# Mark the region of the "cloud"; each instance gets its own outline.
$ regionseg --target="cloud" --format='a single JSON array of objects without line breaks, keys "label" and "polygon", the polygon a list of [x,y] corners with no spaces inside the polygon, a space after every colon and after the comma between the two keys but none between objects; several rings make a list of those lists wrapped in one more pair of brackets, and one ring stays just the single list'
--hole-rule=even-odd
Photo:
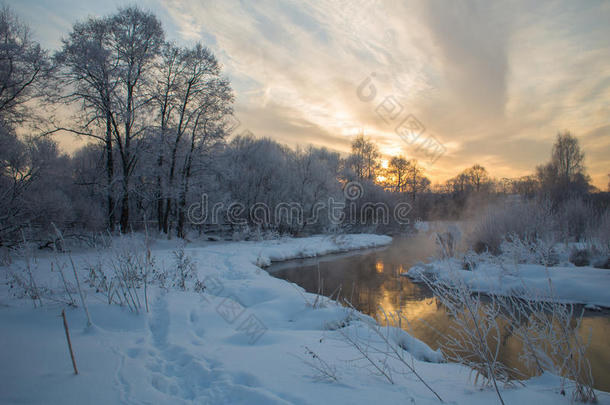
[{"label": "cloud", "polygon": [[[607,46],[609,9],[593,2],[581,7],[568,2],[538,5],[528,2],[502,4],[484,1],[430,1],[404,2],[352,1],[320,2],[316,1],[288,2],[262,1],[252,5],[230,1],[221,3],[192,0],[173,0],[166,3],[167,10],[185,31],[185,40],[197,33],[212,37],[236,86],[238,109],[244,122],[256,134],[267,135],[290,144],[306,141],[347,151],[346,133],[357,133],[359,128],[375,138],[383,152],[413,155],[413,151],[401,144],[393,129],[375,113],[377,106],[387,96],[393,96],[405,111],[417,116],[430,133],[449,146],[447,155],[427,169],[436,176],[449,177],[456,168],[482,161],[498,177],[521,175],[547,159],[557,130],[572,129],[577,135],[608,124],[610,101],[610,52]],[[356,95],[356,88],[373,71],[378,97],[365,104]],[[592,154],[590,169],[600,170],[600,156]]]},{"label": "cloud", "polygon": [[[397,0],[342,0],[322,2],[315,0],[290,1],[262,0],[255,3],[236,0],[146,0],[142,6],[151,8],[162,20],[170,38],[189,45],[199,40],[211,48],[222,62],[236,92],[236,110],[243,126],[259,136],[269,136],[293,146],[310,142],[348,152],[351,136],[361,130],[376,140],[384,153],[419,156],[394,133],[396,122],[386,123],[377,113],[378,105],[389,96],[398,102],[403,114],[414,114],[424,125],[427,133],[439,139],[447,148],[445,156],[425,169],[438,181],[453,176],[457,169],[480,162],[496,177],[521,176],[547,160],[557,131],[568,129],[580,137],[590,173],[598,186],[605,186],[610,149],[607,128],[610,123],[610,24],[610,7],[602,2],[573,2],[566,0],[539,3],[520,0],[506,4],[486,1]],[[100,2],[85,0],[75,6],[68,0],[58,0],[52,9],[39,0],[24,0],[18,8],[45,38],[43,43],[57,44],[71,22],[91,14],[107,14],[126,1]],[[372,77],[377,94],[374,100],[366,102],[357,96],[356,90],[366,77]]]},{"label": "cloud", "polygon": [[422,12],[426,26],[438,49],[444,75],[442,82],[447,88],[450,102],[462,110],[484,117],[490,116],[494,117],[503,115],[506,98],[506,92],[508,65],[507,51],[509,30],[511,18],[500,9],[497,3],[485,1],[471,1],[461,0],[448,2],[440,0],[423,1]]}]

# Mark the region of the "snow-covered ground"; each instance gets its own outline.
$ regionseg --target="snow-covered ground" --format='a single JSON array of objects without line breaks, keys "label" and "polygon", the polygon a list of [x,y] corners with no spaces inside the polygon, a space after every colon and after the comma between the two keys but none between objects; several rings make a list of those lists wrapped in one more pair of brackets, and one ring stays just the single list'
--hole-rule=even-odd
[{"label": "snow-covered ground", "polygon": [[426,264],[420,264],[413,267],[404,274],[415,281],[421,281],[426,277],[433,277],[443,279],[449,282],[462,281],[474,291],[486,293],[527,297],[535,297],[567,303],[585,304],[591,307],[610,307],[610,270],[601,269],[590,267],[568,267],[560,266],[546,267],[542,265],[530,264],[521,264],[515,265],[498,262],[479,261],[473,270],[464,270],[460,261],[453,259],[448,260],[439,260]]},{"label": "snow-covered ground", "polygon": [[[412,374],[390,359],[386,365],[393,369],[393,385],[375,371],[353,345],[347,344],[344,336],[356,337],[368,345],[384,347],[367,323],[371,321],[327,300],[320,300],[293,284],[272,277],[260,268],[272,261],[378,246],[389,243],[391,238],[375,235],[350,235],[335,237],[321,236],[273,241],[194,244],[184,248],[195,264],[197,278],[207,286],[203,292],[194,291],[194,280],[190,280],[186,291],[152,285],[148,287],[149,310],[138,314],[118,305],[108,305],[106,297],[89,286],[87,265],[111,261],[117,250],[73,254],[93,323],[89,328],[82,308],[66,308],[79,374],[73,374],[59,312],[66,306],[56,302],[63,286],[57,266],[68,257],[47,255],[31,261],[32,274],[39,289],[48,288],[42,299],[43,306],[35,309],[30,298],[15,298],[21,294],[14,282],[3,283],[0,292],[0,403],[55,404],[112,403],[293,404],[439,403],[434,395]],[[470,370],[457,364],[438,363],[442,358],[439,354],[401,330],[381,329],[408,351],[407,358],[423,378],[447,403],[488,404],[498,402],[492,389],[474,386]],[[527,381],[525,387],[501,388],[505,403],[568,404],[571,398],[558,394],[559,378],[548,374]],[[151,248],[157,269],[172,269],[175,265],[173,242],[158,242]],[[0,270],[8,281],[11,272],[22,271],[24,262],[15,261]],[[599,393],[600,403],[610,403],[609,394]],[[68,265],[63,272],[73,285],[74,279]],[[316,367],[336,376],[336,381],[317,371]],[[384,358],[370,352],[379,366]]]}]

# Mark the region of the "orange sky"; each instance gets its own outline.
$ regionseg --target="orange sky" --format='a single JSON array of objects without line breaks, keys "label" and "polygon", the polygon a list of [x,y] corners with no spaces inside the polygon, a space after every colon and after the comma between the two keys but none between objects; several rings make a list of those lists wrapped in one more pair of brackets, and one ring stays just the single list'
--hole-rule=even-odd
[{"label": "orange sky", "polygon": [[[212,2],[197,0],[145,0],[137,3],[154,11],[164,23],[169,38],[182,43],[203,42],[217,54],[236,91],[236,112],[241,124],[237,132],[248,130],[258,136],[268,136],[293,146],[311,143],[346,152],[354,135],[362,131],[376,141],[383,153],[418,157],[433,181],[443,181],[475,163],[483,164],[494,177],[512,177],[532,173],[536,165],[548,160],[557,131],[570,130],[578,137],[585,152],[587,169],[596,186],[606,190],[610,166],[610,2],[594,1],[583,2],[555,1],[540,3],[523,0],[506,4],[484,1],[302,1]],[[112,13],[124,1],[58,0],[50,8],[45,0],[22,0],[11,5],[31,25],[38,40],[47,48],[56,49],[73,22],[88,15]],[[409,145],[396,133],[396,127],[410,114],[425,128],[421,139],[436,139],[446,151],[438,160],[431,159],[414,143]],[[376,95],[370,99],[358,95],[358,88],[368,77]],[[74,147],[74,139],[66,135],[61,144]]]}]

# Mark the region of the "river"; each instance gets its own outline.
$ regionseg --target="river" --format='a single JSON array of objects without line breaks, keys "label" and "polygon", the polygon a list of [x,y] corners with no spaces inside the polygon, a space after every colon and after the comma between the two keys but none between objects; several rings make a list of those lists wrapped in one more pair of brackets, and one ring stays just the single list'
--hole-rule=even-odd
[{"label": "river", "polygon": [[[340,289],[342,297],[346,298],[359,310],[378,319],[383,319],[382,311],[389,312],[399,311],[409,322],[401,326],[406,330],[436,350],[442,342],[442,335],[449,332],[450,318],[429,289],[423,285],[412,282],[401,274],[420,261],[425,261],[436,253],[434,242],[424,232],[412,236],[396,237],[390,246],[384,248],[324,256],[317,258],[294,260],[273,264],[267,269],[273,276],[293,282],[310,292],[316,293],[321,285],[323,295],[329,296]],[[586,354],[591,364],[596,389],[610,392],[610,310],[585,311],[579,333],[591,340]],[[521,348],[519,341],[507,332],[500,347],[500,358],[503,363],[524,373],[529,374],[518,359]]]}]

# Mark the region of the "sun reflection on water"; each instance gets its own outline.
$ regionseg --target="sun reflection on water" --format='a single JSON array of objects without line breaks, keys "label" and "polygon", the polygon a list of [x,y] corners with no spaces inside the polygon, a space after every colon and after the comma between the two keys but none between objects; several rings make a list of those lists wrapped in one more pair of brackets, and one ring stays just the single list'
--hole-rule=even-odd
[{"label": "sun reflection on water", "polygon": [[[297,261],[291,264],[273,265],[269,270],[274,276],[291,281],[314,293],[318,291],[318,282],[317,269],[319,265],[325,293],[329,294],[341,287],[342,296],[348,300],[359,310],[374,317],[382,324],[389,323],[397,327],[397,313],[401,316],[400,326],[417,338],[425,342],[433,349],[439,348],[442,342],[443,336],[451,333],[451,320],[442,306],[429,290],[422,285],[413,283],[407,278],[401,275],[418,262],[426,259],[434,254],[434,242],[425,235],[421,235],[404,239],[398,238],[387,249],[354,255]],[[610,343],[607,338],[610,334],[610,317],[606,316],[588,316],[583,319],[580,332],[586,339],[591,338],[591,344],[587,351],[591,364],[597,388],[610,391],[610,376],[606,367],[610,362]],[[503,331],[500,359],[508,366],[528,374],[519,358],[521,344],[507,329]]]}]

